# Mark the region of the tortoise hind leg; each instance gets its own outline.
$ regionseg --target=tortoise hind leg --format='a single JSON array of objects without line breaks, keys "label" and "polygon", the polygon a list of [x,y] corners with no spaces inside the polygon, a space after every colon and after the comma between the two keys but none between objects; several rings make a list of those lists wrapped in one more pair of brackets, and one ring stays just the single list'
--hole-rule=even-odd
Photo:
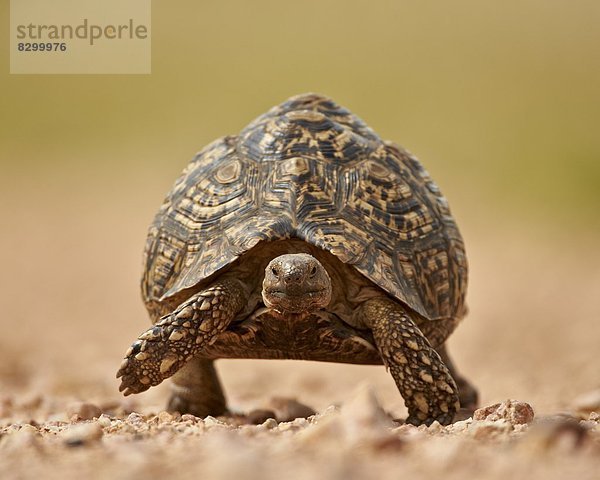
[{"label": "tortoise hind leg", "polygon": [[457,387],[451,375],[438,353],[434,350],[413,319],[413,314],[398,303],[386,297],[379,297],[365,301],[359,308],[357,320],[371,329],[377,347],[384,363],[388,368],[404,400],[409,412],[407,423],[418,425],[423,424],[429,425],[436,420],[444,425],[451,423],[459,407]]},{"label": "tortoise hind leg", "polygon": [[171,385],[172,393],[167,407],[168,411],[176,411],[182,414],[188,413],[200,417],[224,415],[227,411],[226,400],[212,359],[193,358],[173,376]]},{"label": "tortoise hind leg", "polygon": [[459,391],[459,396],[461,407],[470,410],[476,409],[478,405],[478,390],[464,377],[458,372],[453,362],[449,356],[447,350],[445,343],[436,348],[436,349],[445,364],[448,368],[452,376],[455,380]]}]

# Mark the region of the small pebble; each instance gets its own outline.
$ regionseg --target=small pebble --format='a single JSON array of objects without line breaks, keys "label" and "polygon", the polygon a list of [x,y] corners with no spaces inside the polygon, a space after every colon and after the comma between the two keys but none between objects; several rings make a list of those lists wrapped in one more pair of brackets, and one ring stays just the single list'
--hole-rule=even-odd
[{"label": "small pebble", "polygon": [[102,427],[97,423],[81,423],[72,426],[65,430],[63,434],[64,442],[69,446],[79,446],[93,443],[99,441],[103,435]]},{"label": "small pebble", "polygon": [[159,422],[163,423],[167,423],[171,422],[175,420],[174,416],[170,413],[166,411],[162,411],[157,415]]},{"label": "small pebble", "polygon": [[184,414],[181,416],[181,420],[185,422],[189,422],[196,423],[202,420],[200,418],[190,414]]},{"label": "small pebble", "polygon": [[503,419],[513,425],[520,424],[527,424],[532,422],[534,418],[534,409],[527,403],[514,400],[508,400],[505,402],[499,403],[476,410],[473,415],[473,419],[480,421],[480,420],[495,421]]},{"label": "small pebble", "polygon": [[442,432],[444,428],[436,419],[428,428],[428,432],[432,434],[436,434]]},{"label": "small pebble", "polygon": [[[134,412],[130,413],[126,420],[128,423],[135,424],[143,423],[144,421],[144,416],[138,413]],[[160,412],[163,413],[167,413],[165,412]],[[160,419],[160,415],[159,413],[159,417]]]},{"label": "small pebble", "polygon": [[273,418],[268,418],[263,424],[262,422],[262,426],[267,429],[272,429],[277,427],[278,426],[278,422]]},{"label": "small pebble", "polygon": [[97,422],[100,426],[105,427],[110,427],[112,424],[110,417],[104,414],[103,414],[98,417]]},{"label": "small pebble", "polygon": [[204,425],[207,427],[223,427],[227,425],[223,422],[214,417],[209,415],[209,416],[205,417],[204,421]]},{"label": "small pebble", "polygon": [[309,421],[305,418],[296,418],[295,420],[291,422],[291,424],[297,427],[305,427],[309,425]]}]

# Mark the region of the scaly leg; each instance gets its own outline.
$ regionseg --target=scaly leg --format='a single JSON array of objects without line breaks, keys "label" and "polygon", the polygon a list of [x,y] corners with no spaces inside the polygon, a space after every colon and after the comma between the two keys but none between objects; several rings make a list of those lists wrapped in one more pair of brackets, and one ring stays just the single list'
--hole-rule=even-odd
[{"label": "scaly leg", "polygon": [[469,381],[458,372],[453,362],[449,356],[447,350],[445,343],[436,348],[436,349],[446,366],[447,366],[450,373],[455,380],[458,388],[461,407],[472,411],[478,407],[478,391]]},{"label": "scaly leg", "polygon": [[365,302],[360,306],[359,319],[372,330],[376,345],[385,364],[389,369],[408,409],[409,416],[406,422],[417,425],[424,424],[429,425],[436,420],[445,425],[451,423],[455,414],[459,408],[458,391],[455,383],[443,361],[411,318],[411,312],[400,304],[386,297],[379,297]]},{"label": "scaly leg", "polygon": [[226,400],[212,359],[193,358],[188,362],[172,377],[171,389],[172,393],[168,403],[167,410],[176,411],[182,414],[187,413],[200,417],[224,415],[227,411]]},{"label": "scaly leg", "polygon": [[156,325],[141,334],[129,349],[116,376],[121,378],[120,391],[127,395],[144,391],[151,387],[159,384],[165,379],[173,375],[206,346],[217,335],[225,329],[247,302],[247,294],[239,281],[234,279],[224,279],[195,294],[176,308],[174,312],[161,318]]}]

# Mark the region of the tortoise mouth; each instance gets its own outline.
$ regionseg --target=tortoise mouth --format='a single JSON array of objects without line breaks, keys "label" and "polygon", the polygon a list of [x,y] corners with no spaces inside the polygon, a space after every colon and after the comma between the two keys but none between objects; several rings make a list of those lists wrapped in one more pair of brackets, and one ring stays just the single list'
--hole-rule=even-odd
[{"label": "tortoise mouth", "polygon": [[279,290],[266,290],[265,294],[280,298],[289,298],[298,299],[304,297],[312,297],[326,293],[328,289],[318,289],[320,290],[305,291],[296,293],[287,291]]},{"label": "tortoise mouth", "polygon": [[292,291],[279,289],[265,289],[263,292],[263,300],[266,307],[280,312],[297,313],[315,311],[326,306],[329,302],[330,298],[328,289],[326,288],[316,290],[304,291]]}]

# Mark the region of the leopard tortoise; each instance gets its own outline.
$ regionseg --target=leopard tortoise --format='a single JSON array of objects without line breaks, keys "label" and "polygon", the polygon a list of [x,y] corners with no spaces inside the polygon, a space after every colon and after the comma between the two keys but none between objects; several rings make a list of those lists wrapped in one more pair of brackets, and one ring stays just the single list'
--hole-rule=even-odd
[{"label": "leopard tortoise", "polygon": [[208,145],[188,165],[168,195],[150,228],[145,249],[142,295],[154,325],[140,335],[127,352],[118,372],[123,394],[139,393],[173,376],[173,389],[168,409],[200,416],[224,414],[228,408],[213,362],[219,358],[296,359],[361,364],[383,364],[389,369],[410,413],[407,422],[414,424],[450,423],[460,405],[474,406],[477,392],[454,368],[444,344],[466,311],[467,264],[463,241],[443,195],[416,158],[400,147],[380,139],[363,121],[331,100],[313,93],[290,98],[250,123],[238,136],[226,136]]}]

